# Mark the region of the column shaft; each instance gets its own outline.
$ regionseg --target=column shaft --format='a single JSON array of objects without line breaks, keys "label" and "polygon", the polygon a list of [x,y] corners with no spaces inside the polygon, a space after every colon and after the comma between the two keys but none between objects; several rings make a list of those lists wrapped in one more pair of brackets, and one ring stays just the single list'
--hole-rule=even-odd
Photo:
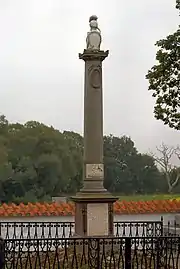
[{"label": "column shaft", "polygon": [[103,152],[103,100],[102,77],[102,62],[108,55],[108,51],[104,52],[105,51],[90,52],[86,49],[83,54],[80,54],[80,59],[84,59],[85,63],[84,100],[84,159],[83,172],[84,186],[81,191],[90,192],[106,192],[103,186],[104,178]]}]

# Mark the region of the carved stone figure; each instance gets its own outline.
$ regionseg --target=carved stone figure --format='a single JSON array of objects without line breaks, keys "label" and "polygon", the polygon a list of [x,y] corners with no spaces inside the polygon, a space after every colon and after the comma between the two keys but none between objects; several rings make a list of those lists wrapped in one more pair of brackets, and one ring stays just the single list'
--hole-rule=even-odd
[{"label": "carved stone figure", "polygon": [[95,15],[93,15],[89,18],[90,32],[87,33],[86,44],[87,42],[87,50],[98,51],[100,50],[101,40],[101,32],[98,26],[98,22],[97,21],[98,17]]}]

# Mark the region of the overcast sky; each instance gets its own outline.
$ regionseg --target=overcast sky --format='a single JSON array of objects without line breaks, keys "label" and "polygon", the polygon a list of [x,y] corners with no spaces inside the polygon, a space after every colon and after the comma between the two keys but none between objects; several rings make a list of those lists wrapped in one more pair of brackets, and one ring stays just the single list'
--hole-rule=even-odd
[{"label": "overcast sky", "polygon": [[152,150],[163,141],[168,144],[175,145],[179,143],[180,133],[165,126],[154,118],[153,113],[154,101],[148,89],[148,83],[145,79],[146,72],[154,65],[156,49],[153,43],[175,31],[179,22],[178,12],[175,8],[175,0],[110,0],[75,0],[0,0],[0,114],[5,114],[8,120],[15,122],[24,122],[30,120],[36,120],[55,127],[61,130],[71,130],[82,133],[83,127],[83,97],[84,63],[78,59],[78,53],[84,51],[86,34],[89,29],[88,20],[90,15],[95,14],[99,17],[99,24],[103,38],[102,49],[110,49],[110,54],[104,63],[104,134],[111,133],[118,136],[125,135],[131,136],[139,150],[145,152],[150,148]]}]

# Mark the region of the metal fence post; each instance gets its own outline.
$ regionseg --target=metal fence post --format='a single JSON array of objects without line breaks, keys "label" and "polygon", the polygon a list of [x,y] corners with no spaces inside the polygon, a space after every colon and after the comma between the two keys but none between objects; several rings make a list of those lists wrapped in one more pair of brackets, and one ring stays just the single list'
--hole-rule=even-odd
[{"label": "metal fence post", "polygon": [[97,247],[96,251],[97,249],[96,257],[96,261],[97,269],[101,269],[100,262],[100,238],[97,238]]},{"label": "metal fence post", "polygon": [[132,238],[129,237],[125,238],[125,269],[131,269],[132,264],[131,263],[131,239]]},{"label": "metal fence post", "polygon": [[164,221],[162,216],[161,218],[161,236],[163,236],[164,232]]},{"label": "metal fence post", "polygon": [[161,238],[157,238],[156,243],[156,249],[155,247],[156,251],[156,269],[160,269],[161,267],[161,260],[162,252],[161,254],[162,250],[162,243],[161,245],[162,241]]},{"label": "metal fence post", "polygon": [[5,267],[5,243],[4,239],[0,238],[0,269],[4,269]]}]

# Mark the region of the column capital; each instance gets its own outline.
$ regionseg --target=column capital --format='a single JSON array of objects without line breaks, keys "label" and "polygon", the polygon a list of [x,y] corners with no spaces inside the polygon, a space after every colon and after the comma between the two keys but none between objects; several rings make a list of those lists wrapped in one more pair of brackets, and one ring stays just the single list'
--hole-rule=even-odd
[{"label": "column capital", "polygon": [[95,51],[92,50],[84,49],[83,53],[79,53],[79,59],[81,59],[85,61],[89,61],[98,60],[103,61],[109,54],[109,50],[105,51],[101,50],[96,51],[94,50]]}]

